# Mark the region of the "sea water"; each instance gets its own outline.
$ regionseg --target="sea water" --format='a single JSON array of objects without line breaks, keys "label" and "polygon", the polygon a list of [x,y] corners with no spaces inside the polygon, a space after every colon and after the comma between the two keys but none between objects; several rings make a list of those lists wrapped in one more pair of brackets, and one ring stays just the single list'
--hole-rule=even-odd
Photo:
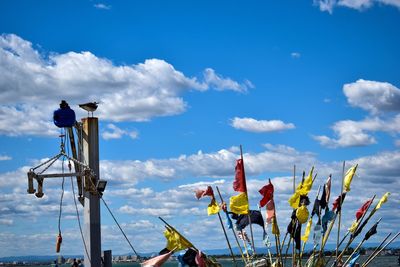
[{"label": "sea water", "polygon": [[[369,267],[398,267],[398,256],[380,256],[375,259],[372,263],[367,266]],[[112,265],[114,266],[112,267],[140,267],[140,264],[136,263],[116,263]],[[231,260],[227,260],[226,259],[218,261],[225,267],[232,267],[234,266]],[[175,261],[171,261],[173,262],[168,262],[163,265],[163,267],[177,267],[178,265],[179,264]],[[52,265],[42,265],[38,266],[38,265],[33,266],[25,265],[23,266],[30,267],[48,267]],[[360,263],[362,263],[366,260],[367,256],[361,256],[359,260]],[[286,266],[291,266],[291,261],[288,259],[285,265]],[[65,264],[60,266],[61,267],[68,267],[72,265],[69,265]],[[239,266],[243,266],[245,265],[241,262],[237,265]],[[332,262],[328,265],[330,266]]]}]

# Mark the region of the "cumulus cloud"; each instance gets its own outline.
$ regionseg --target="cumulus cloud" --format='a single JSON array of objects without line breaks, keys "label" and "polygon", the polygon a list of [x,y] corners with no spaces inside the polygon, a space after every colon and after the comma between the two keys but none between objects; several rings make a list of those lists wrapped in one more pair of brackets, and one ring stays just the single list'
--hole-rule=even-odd
[{"label": "cumulus cloud", "polygon": [[237,129],[240,129],[246,131],[258,133],[281,131],[295,128],[295,125],[292,123],[284,123],[283,121],[279,120],[258,120],[251,118],[242,118],[236,117],[231,120],[231,126]]},{"label": "cumulus cloud", "polygon": [[343,91],[350,105],[361,108],[367,111],[374,113],[389,111],[400,111],[400,89],[389,83],[385,82],[370,81],[361,79],[353,83],[345,84],[343,87]]},{"label": "cumulus cloud", "polygon": [[323,135],[317,136],[313,136],[314,139],[318,141],[322,145],[331,148],[343,147],[362,146],[370,145],[377,143],[377,139],[370,134],[376,132],[386,132],[392,134],[396,134],[400,132],[400,115],[398,115],[393,118],[385,120],[375,117],[371,118],[367,118],[363,120],[359,121],[345,120],[337,122],[332,126],[332,128],[337,138],[331,138],[327,136]]},{"label": "cumulus cloud", "polygon": [[12,158],[12,157],[5,155],[0,155],[0,161],[5,161],[13,159]]},{"label": "cumulus cloud", "polygon": [[94,4],[94,7],[98,9],[106,10],[110,10],[111,9],[111,5],[107,5],[102,3],[96,3],[98,4]]},{"label": "cumulus cloud", "polygon": [[123,130],[119,128],[114,124],[108,124],[107,126],[107,130],[103,131],[101,134],[103,139],[107,140],[114,139],[119,139],[123,137],[124,136],[128,136],[133,139],[134,139],[138,138],[138,134],[139,135],[137,131],[129,131]]},{"label": "cumulus cloud", "polygon": [[345,7],[355,9],[361,11],[368,8],[372,7],[375,4],[381,4],[393,6],[399,8],[400,8],[400,1],[398,0],[314,0],[314,5],[318,6],[319,7],[321,11],[326,11],[332,14],[334,8],[337,7]]},{"label": "cumulus cloud", "polygon": [[292,52],[291,55],[291,57],[296,59],[301,57],[301,54],[298,52]]},{"label": "cumulus cloud", "polygon": [[253,85],[247,81],[239,83],[229,78],[222,77],[212,69],[205,69],[203,77],[188,77],[163,60],[157,59],[149,59],[142,63],[134,65],[117,65],[105,58],[100,58],[90,52],[69,52],[62,54],[52,53],[44,54],[37,51],[30,42],[14,34],[2,34],[0,38],[0,134],[13,136],[18,135],[57,135],[57,130],[51,122],[52,111],[58,107],[56,103],[63,99],[67,100],[72,108],[80,115],[86,114],[75,106],[80,103],[95,100],[101,102],[101,106],[97,111],[97,115],[104,120],[116,122],[127,121],[147,121],[155,117],[176,115],[185,112],[187,105],[182,96],[186,92],[191,90],[206,91],[211,89],[244,92]]},{"label": "cumulus cloud", "polygon": [[[236,147],[213,152],[200,153],[172,158],[143,161],[101,161],[101,173],[107,170],[109,184],[103,197],[114,212],[126,234],[138,245],[138,250],[151,252],[166,244],[162,236],[163,227],[156,216],[162,216],[200,247],[209,248],[220,248],[224,241],[219,228],[216,216],[207,216],[206,210],[209,200],[196,200],[193,191],[193,187],[217,184],[225,201],[235,193],[232,188],[235,160],[240,156]],[[292,192],[292,168],[296,164],[298,182],[302,170],[308,171],[314,165],[318,174],[315,184],[309,195],[312,200],[315,196],[318,186],[324,182],[328,174],[333,173],[332,200],[340,193],[341,162],[320,162],[314,154],[299,151],[294,148],[283,145],[264,144],[264,151],[244,153],[248,189],[251,207],[255,208],[261,197],[257,191],[271,179],[275,187],[275,197],[280,226],[284,227],[289,221],[291,209],[287,201]],[[26,194],[26,172],[29,168],[24,167],[16,171],[0,175],[0,182],[15,181],[12,186],[1,186],[0,203],[0,224],[16,225],[19,220],[28,220],[32,222],[30,230],[36,232],[41,242],[53,242],[56,233],[61,181],[54,179],[45,182],[45,195],[42,199]],[[362,157],[346,159],[346,168],[358,162],[357,176],[353,180],[350,192],[346,198],[342,219],[344,232],[354,218],[354,213],[367,198],[376,194],[379,199],[384,193],[400,187],[400,150],[382,152]],[[65,238],[64,251],[78,252],[83,250],[82,245],[75,242],[80,239],[75,218],[75,211],[68,179],[64,199],[62,226]],[[106,246],[119,253],[122,247],[127,247],[117,227],[109,221],[106,213],[102,218],[102,238]],[[397,192],[393,192],[389,200],[378,212],[383,218],[382,229],[388,229],[393,222],[400,220],[400,213],[386,212],[395,209],[400,197]],[[174,175],[169,179],[181,179],[181,186],[168,184],[164,189],[141,187],[141,182],[151,179],[162,181],[163,177],[154,177],[158,175],[166,175],[165,171],[155,172],[159,168],[173,170]],[[0,237],[0,244],[5,244],[11,240],[23,238],[25,234],[1,232]],[[134,178],[134,174],[145,166],[149,168],[140,174],[136,183],[117,183],[121,177],[128,180]],[[211,164],[216,160],[223,167],[223,172],[212,175],[217,168]],[[256,244],[262,244],[262,232],[255,232]],[[43,248],[32,238],[26,236],[38,250]],[[8,255],[19,252],[6,248],[1,253]],[[195,231],[191,231],[194,219],[198,226]],[[225,175],[225,179],[211,178]],[[205,232],[211,237],[204,240]],[[22,244],[18,243],[19,248],[25,248]],[[380,236],[388,233],[381,231]]]}]

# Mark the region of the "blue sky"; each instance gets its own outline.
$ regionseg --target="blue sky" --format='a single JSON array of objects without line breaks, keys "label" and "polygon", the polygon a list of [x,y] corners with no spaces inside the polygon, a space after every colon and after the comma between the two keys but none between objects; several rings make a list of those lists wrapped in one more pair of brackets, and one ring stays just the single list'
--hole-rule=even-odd
[{"label": "blue sky", "polygon": [[[369,197],[391,191],[391,199],[380,211],[383,220],[376,241],[391,230],[393,222],[399,221],[400,125],[400,2],[383,0],[315,0],[311,1],[253,1],[249,2],[207,1],[195,2],[175,1],[57,1],[0,1],[0,208],[0,256],[39,254],[54,254],[61,181],[51,181],[45,188],[45,197],[39,200],[26,193],[26,171],[40,161],[59,152],[59,129],[52,124],[51,117],[61,99],[67,100],[80,118],[87,116],[77,104],[90,101],[99,101],[100,137],[101,177],[109,181],[104,198],[109,203],[137,250],[145,252],[158,251],[163,248],[162,225],[157,216],[165,217],[201,249],[220,248],[226,246],[216,217],[208,217],[206,213],[207,200],[196,201],[193,189],[217,183],[226,198],[234,194],[232,187],[235,159],[239,157],[239,144],[243,145],[252,208],[259,200],[258,191],[270,177],[275,185],[279,220],[283,229],[289,218],[290,208],[286,200],[290,197],[292,168],[296,164],[298,178],[301,172],[315,166],[318,177],[315,184],[322,184],[329,174],[333,174],[334,196],[338,195],[342,161],[360,166],[345,207],[344,226],[350,226],[356,209]],[[83,253],[78,230],[70,186],[68,181],[62,224],[64,236],[62,254]],[[112,249],[115,254],[131,252],[105,209],[102,209],[103,249]],[[309,195],[314,199],[317,185]]]}]

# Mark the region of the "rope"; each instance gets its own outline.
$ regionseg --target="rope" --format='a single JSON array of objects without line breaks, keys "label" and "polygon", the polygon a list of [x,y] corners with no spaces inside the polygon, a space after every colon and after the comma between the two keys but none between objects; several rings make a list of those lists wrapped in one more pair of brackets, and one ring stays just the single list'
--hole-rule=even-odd
[{"label": "rope", "polygon": [[[60,201],[59,209],[58,226],[59,234],[61,234],[61,220],[62,212],[62,208],[64,193],[64,189],[65,177],[63,177],[62,180],[62,191]],[[64,160],[63,158],[62,167],[62,173],[64,173]]]},{"label": "rope", "polygon": [[80,231],[81,237],[85,250],[87,257],[90,263],[91,263],[91,260],[88,251],[86,243],[84,237],[81,225],[79,213],[77,204],[76,200],[74,186],[73,179],[71,176],[71,184],[73,195],[74,202],[77,216],[78,223]]},{"label": "rope", "polygon": [[[82,241],[84,246],[87,257],[91,265],[91,259],[89,255],[86,243],[84,238],[83,231],[81,226],[80,217],[76,200],[74,185],[73,178],[72,176],[70,177],[71,181],[71,185],[73,196],[74,203],[77,217],[78,223]],[[67,149],[67,153],[66,157],[70,160],[74,161],[75,163],[75,160],[69,156],[70,152],[69,148],[69,144],[66,149]],[[69,162],[69,170],[71,173],[71,165]],[[67,133],[67,138],[71,138],[69,136],[69,133]],[[78,161],[77,162],[78,164],[83,165],[83,164]],[[70,143],[71,142],[67,143],[70,144]]]},{"label": "rope", "polygon": [[100,198],[103,202],[106,207],[110,213],[115,222],[124,236],[131,248],[137,257],[140,263],[140,257],[136,251],[133,247],[131,243],[127,237],[125,233],[122,229],[120,225],[113,214],[109,207],[105,201],[100,194]]}]

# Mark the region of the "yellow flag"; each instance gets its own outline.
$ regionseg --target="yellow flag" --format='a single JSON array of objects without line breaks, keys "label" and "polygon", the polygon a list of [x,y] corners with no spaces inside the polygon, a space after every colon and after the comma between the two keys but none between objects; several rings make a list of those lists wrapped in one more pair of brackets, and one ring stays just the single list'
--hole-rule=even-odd
[{"label": "yellow flag", "polygon": [[356,230],[358,226],[359,222],[356,220],[354,220],[352,224],[348,230],[349,232],[354,233]]},{"label": "yellow flag", "polygon": [[350,185],[352,181],[354,175],[356,171],[358,164],[356,164],[356,165],[352,167],[346,172],[344,180],[344,191],[349,192],[350,190]]},{"label": "yellow flag", "polygon": [[383,203],[387,202],[387,200],[390,194],[390,192],[386,192],[388,193],[385,193],[379,201],[375,209],[376,210],[378,210],[381,206]]},{"label": "yellow flag", "polygon": [[301,224],[305,223],[308,219],[309,215],[309,212],[306,206],[304,205],[303,205],[297,209],[296,212],[296,216],[298,220]]},{"label": "yellow flag", "polygon": [[212,202],[209,204],[207,209],[208,215],[213,215],[218,213],[220,209],[219,206],[214,198],[210,201]]},{"label": "yellow flag", "polygon": [[310,190],[311,190],[313,183],[313,173],[314,167],[312,167],[309,174],[305,179],[303,183],[300,182],[296,189],[296,190],[292,196],[290,197],[288,201],[291,207],[295,209],[297,209],[299,206],[300,196],[303,195],[307,195]]},{"label": "yellow flag", "polygon": [[248,214],[249,206],[247,195],[245,192],[243,192],[236,196],[232,196],[230,199],[230,210],[235,213],[238,214]]},{"label": "yellow flag", "polygon": [[272,226],[271,228],[272,234],[276,235],[280,235],[280,232],[277,221],[275,215],[272,219]]},{"label": "yellow flag", "polygon": [[172,250],[178,251],[183,250],[192,246],[192,244],[188,242],[179,235],[178,233],[171,229],[166,229],[164,232],[164,236],[166,237],[167,241],[167,243],[166,248],[171,251]]},{"label": "yellow flag", "polygon": [[312,219],[311,217],[308,221],[305,231],[304,235],[301,238],[301,239],[303,242],[307,242],[308,240],[311,229],[312,223]]}]

